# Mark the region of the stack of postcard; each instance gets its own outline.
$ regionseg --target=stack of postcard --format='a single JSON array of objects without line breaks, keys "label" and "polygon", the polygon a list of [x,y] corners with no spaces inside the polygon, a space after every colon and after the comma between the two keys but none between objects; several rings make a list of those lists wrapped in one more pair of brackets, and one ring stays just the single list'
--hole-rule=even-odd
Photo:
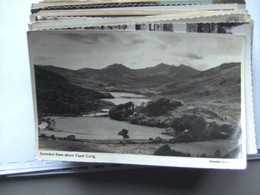
[{"label": "stack of postcard", "polygon": [[36,151],[36,159],[100,163],[205,168],[240,169],[246,168],[246,155],[256,153],[255,131],[253,105],[251,58],[251,50],[253,23],[245,8],[244,0],[92,0],[62,1],[47,0],[32,5],[31,23],[29,27],[28,38],[35,111]]}]

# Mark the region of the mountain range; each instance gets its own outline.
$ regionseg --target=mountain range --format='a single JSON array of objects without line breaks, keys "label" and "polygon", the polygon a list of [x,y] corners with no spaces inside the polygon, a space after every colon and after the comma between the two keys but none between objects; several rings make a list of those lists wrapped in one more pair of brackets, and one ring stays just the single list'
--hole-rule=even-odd
[{"label": "mountain range", "polygon": [[219,98],[240,98],[240,63],[226,63],[214,68],[204,71],[200,71],[184,65],[177,66],[169,65],[161,63],[155,66],[141,69],[131,69],[121,64],[113,64],[101,69],[96,69],[86,68],[77,70],[73,70],[51,66],[34,65],[40,70],[51,73],[54,73],[62,77],[66,78],[66,82],[72,85],[88,89],[92,89],[98,91],[111,91],[112,88],[124,91],[132,91],[136,90],[140,93],[147,93],[147,91],[152,91],[156,94],[184,99],[196,97],[198,98],[202,97]]},{"label": "mountain range", "polygon": [[99,85],[108,86],[126,87],[135,85],[139,88],[160,86],[161,85],[172,81],[176,81],[180,80],[189,79],[201,72],[197,70],[184,65],[177,66],[173,66],[161,63],[156,66],[140,69],[131,69],[121,64],[113,64],[106,67],[102,69],[96,69],[86,68],[77,70],[73,70],[61,68],[53,66],[41,66],[43,69],[58,73],[68,79],[72,82],[83,87],[87,86],[91,88],[95,88]]}]

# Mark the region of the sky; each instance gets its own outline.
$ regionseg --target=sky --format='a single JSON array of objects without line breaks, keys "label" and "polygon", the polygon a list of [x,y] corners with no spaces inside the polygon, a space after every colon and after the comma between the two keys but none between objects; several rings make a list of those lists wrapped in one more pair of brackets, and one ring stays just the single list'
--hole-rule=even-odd
[{"label": "sky", "polygon": [[178,66],[183,64],[199,70],[206,70],[220,65],[224,63],[235,62],[241,62],[243,58],[244,37],[240,36],[207,34],[194,33],[186,34],[182,34],[167,32],[111,32],[98,31],[94,32],[86,31],[44,31],[40,32],[30,32],[29,37],[29,41],[30,51],[33,55],[33,64],[42,65],[51,65],[75,70],[83,68],[92,68],[99,69],[115,63],[122,64],[132,69],[136,69],[149,67],[157,65],[161,63]]}]

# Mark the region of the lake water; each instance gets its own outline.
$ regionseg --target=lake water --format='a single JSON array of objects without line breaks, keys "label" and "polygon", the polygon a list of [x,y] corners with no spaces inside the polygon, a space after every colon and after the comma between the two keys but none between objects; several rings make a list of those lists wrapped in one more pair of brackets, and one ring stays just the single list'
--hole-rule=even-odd
[{"label": "lake water", "polygon": [[56,122],[55,131],[58,132],[63,132],[67,135],[69,133],[74,135],[78,138],[87,139],[97,139],[101,140],[112,139],[122,139],[122,137],[118,136],[118,132],[124,128],[128,130],[129,132],[130,139],[144,139],[155,138],[158,136],[168,139],[172,137],[165,135],[161,134],[164,130],[164,129],[153,127],[149,127],[131,124],[127,122],[121,121],[112,120],[108,117],[52,117]]},{"label": "lake water", "polygon": [[[100,115],[101,115],[109,111],[105,109],[102,113],[96,113],[88,115],[81,117],[65,117],[51,116],[51,118],[55,120],[56,124],[55,126],[55,130],[60,136],[64,135],[65,136],[72,134],[76,136],[76,138],[85,139],[97,139],[101,140],[112,139],[122,139],[122,137],[118,136],[118,132],[124,128],[128,130],[129,132],[130,139],[146,139],[159,137],[167,139],[172,138],[169,136],[161,134],[164,130],[164,129],[153,127],[149,127],[137,125],[134,125],[124,121],[120,121],[112,120],[108,117],[94,117]],[[125,93],[114,92],[110,93],[116,98],[112,99],[103,99],[112,102],[117,105],[126,103],[132,101],[136,105],[141,105],[142,102],[146,102],[151,101],[144,96],[131,93]]]},{"label": "lake water", "polygon": [[105,100],[113,103],[117,105],[122,104],[124,104],[131,101],[132,102],[137,106],[140,106],[142,103],[143,102],[145,103],[151,100],[146,97],[142,95],[130,93],[113,92],[111,92],[109,93],[116,98],[112,99],[103,99]]}]

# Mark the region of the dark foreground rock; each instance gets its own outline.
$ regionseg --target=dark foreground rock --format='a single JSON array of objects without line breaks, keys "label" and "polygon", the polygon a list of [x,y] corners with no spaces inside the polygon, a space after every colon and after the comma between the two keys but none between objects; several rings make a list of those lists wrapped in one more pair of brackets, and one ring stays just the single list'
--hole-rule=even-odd
[{"label": "dark foreground rock", "polygon": [[206,121],[204,117],[195,115],[193,114],[186,114],[183,116],[175,119],[171,122],[170,127],[171,128],[167,128],[164,134],[169,135],[174,135],[180,142],[199,141],[205,140],[222,139],[227,139],[232,138],[232,137],[235,133],[236,130],[240,131],[234,126],[227,124],[220,123],[215,121],[211,122]]},{"label": "dark foreground rock", "polygon": [[173,150],[175,149],[171,150],[169,146],[170,145],[164,144],[166,145],[161,146],[159,149],[154,152],[154,155],[165,156],[180,156],[185,157],[189,157],[192,155],[189,153],[184,153]]},{"label": "dark foreground rock", "polygon": [[209,154],[203,153],[199,155],[193,155],[189,153],[180,152],[170,148],[171,147],[167,144],[165,144],[162,146],[154,152],[154,155],[165,156],[176,156],[189,157],[194,156],[192,157],[209,158],[237,158],[237,154],[239,153],[240,148],[238,147],[234,149],[228,153],[227,154],[223,154],[219,149],[216,149],[214,153]]}]

